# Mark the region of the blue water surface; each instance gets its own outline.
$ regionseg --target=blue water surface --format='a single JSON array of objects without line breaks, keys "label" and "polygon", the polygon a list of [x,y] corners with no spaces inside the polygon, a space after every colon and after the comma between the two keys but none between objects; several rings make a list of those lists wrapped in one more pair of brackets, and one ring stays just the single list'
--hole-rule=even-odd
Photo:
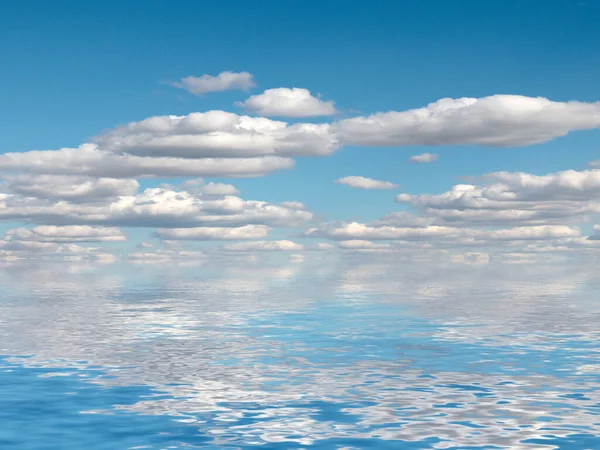
[{"label": "blue water surface", "polygon": [[263,267],[240,267],[233,270],[199,272],[183,268],[171,271],[147,269],[135,274],[112,269],[67,273],[44,267],[28,276],[0,278],[5,287],[0,302],[0,449],[164,449],[168,448],[293,449],[455,449],[534,448],[600,449],[600,366],[598,362],[598,307],[593,296],[598,286],[594,271],[553,272],[554,268],[498,268],[434,271],[427,267],[341,267],[326,274],[314,267],[294,266],[279,274]]}]

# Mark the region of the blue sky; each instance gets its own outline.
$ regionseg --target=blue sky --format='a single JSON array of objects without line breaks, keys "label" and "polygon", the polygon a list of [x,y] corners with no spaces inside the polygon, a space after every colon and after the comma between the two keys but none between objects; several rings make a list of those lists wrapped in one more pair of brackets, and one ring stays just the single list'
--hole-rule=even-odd
[{"label": "blue sky", "polygon": [[[323,101],[335,101],[336,112],[333,116],[301,117],[270,117],[281,121],[325,124],[374,113],[422,108],[442,98],[479,98],[507,94],[564,102],[575,101],[593,105],[598,101],[596,85],[600,75],[600,3],[589,1],[397,1],[175,2],[149,0],[144,2],[118,1],[5,2],[0,8],[0,103],[0,153],[74,148],[111,128],[150,117],[216,110],[244,114],[244,109],[234,104],[272,88],[304,88]],[[344,221],[372,222],[389,213],[415,207],[394,202],[396,194],[441,194],[466,177],[501,171],[541,175],[567,170],[586,171],[590,162],[599,158],[598,126],[569,127],[567,136],[503,148],[449,142],[434,146],[389,144],[383,147],[348,142],[328,157],[295,157],[295,168],[253,178],[203,177],[207,181],[233,184],[245,199],[270,202],[299,201],[321,222]],[[256,86],[249,90],[234,89],[197,96],[171,85],[185,77],[215,76],[224,71],[251,73]],[[125,224],[88,222],[25,217],[26,226],[121,226],[134,244],[152,233],[155,226],[132,230]],[[400,185],[394,190],[355,189],[333,182],[347,176],[362,176]],[[140,180],[141,189],[186,181],[180,178],[165,176]],[[574,224],[570,219],[559,226],[577,226],[590,235],[596,216],[587,212]],[[310,225],[275,228],[270,236],[277,238],[302,235]],[[438,161],[426,164],[408,163],[408,157],[425,152],[439,154]],[[511,224],[518,226],[557,226],[553,221]],[[594,120],[595,109],[580,114],[578,120]],[[585,207],[595,212],[595,194],[590,194]],[[3,229],[15,228],[20,221],[9,219]],[[545,200],[563,195],[552,190]],[[174,228],[182,226],[175,221],[166,226]],[[492,223],[494,229],[505,225]]]}]

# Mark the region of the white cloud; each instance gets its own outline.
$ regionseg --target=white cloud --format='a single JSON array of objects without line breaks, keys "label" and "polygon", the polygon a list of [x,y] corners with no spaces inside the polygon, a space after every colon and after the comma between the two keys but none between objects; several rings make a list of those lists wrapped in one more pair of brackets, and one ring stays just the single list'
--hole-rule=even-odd
[{"label": "white cloud", "polygon": [[345,240],[392,240],[401,239],[405,240],[414,239],[422,239],[434,237],[439,237],[458,236],[459,230],[455,228],[440,226],[432,226],[416,228],[387,226],[371,226],[356,222],[344,224],[327,223],[318,227],[310,228],[305,235],[313,237],[320,237],[328,239],[344,241]]},{"label": "white cloud", "polygon": [[[236,186],[197,177],[252,177],[294,167],[293,156],[329,156],[343,144],[378,145],[414,145],[471,144],[491,146],[523,145],[546,141],[576,130],[600,127],[600,103],[552,102],[546,99],[499,95],[477,99],[443,99],[419,110],[382,113],[327,124],[293,123],[220,111],[211,111],[178,116],[157,116],[111,129],[77,148],[0,154],[0,169],[4,193],[0,193],[0,221],[21,221],[39,227],[10,229],[0,242],[2,258],[54,254],[70,258],[96,258],[107,251],[72,245],[79,242],[106,242],[126,240],[117,226],[152,227],[169,251],[141,249],[131,260],[199,259],[198,252],[185,252],[186,241],[239,240],[265,239],[273,227],[294,227],[313,222],[306,236],[338,241],[346,256],[360,257],[352,252],[395,253],[426,249],[449,253],[451,247],[491,247],[509,249],[513,253],[593,252],[600,249],[599,229],[591,237],[583,236],[575,225],[596,221],[600,213],[600,170],[569,170],[543,175],[515,172],[497,172],[471,178],[440,194],[400,194],[395,198],[411,210],[393,212],[372,223],[325,223],[314,225],[314,217],[300,201],[289,201],[276,204],[242,199]],[[255,112],[297,117],[335,113],[334,103],[322,101],[303,89],[272,89],[248,99],[244,105]],[[305,246],[286,240],[236,242],[224,247],[230,257],[237,257],[235,252],[328,250],[335,247],[327,243]],[[359,176],[346,176],[334,182],[362,189],[395,189],[398,184]],[[195,177],[175,186],[167,185],[139,192],[138,178]],[[424,153],[410,157],[414,163],[436,161],[436,154]],[[219,77],[204,78],[210,86]]]},{"label": "white cloud", "polygon": [[206,196],[235,196],[240,194],[240,191],[234,186],[230,184],[210,182],[201,187],[200,192]]},{"label": "white cloud", "polygon": [[495,182],[504,186],[517,194],[519,200],[574,200],[589,199],[591,195],[600,195],[600,170],[587,170],[583,171],[567,170],[540,176],[519,172],[502,172],[490,173],[480,178],[484,181]]},{"label": "white cloud", "polygon": [[317,237],[340,241],[391,240],[436,240],[454,243],[458,245],[469,244],[480,244],[490,241],[510,241],[537,240],[578,237],[580,233],[579,229],[563,225],[531,226],[526,226],[495,230],[480,230],[464,228],[458,228],[443,226],[430,226],[414,228],[408,227],[380,226],[373,226],[355,222],[344,224],[328,223],[309,229],[305,234],[310,237]]},{"label": "white cloud", "polygon": [[346,176],[335,181],[335,183],[342,184],[355,188],[364,189],[393,189],[398,187],[398,185],[387,181],[382,181],[364,177],[360,176]]},{"label": "white cloud", "polygon": [[567,238],[578,237],[580,234],[580,229],[563,225],[548,225],[544,226],[524,226],[505,229],[487,231],[482,230],[473,234],[484,239],[500,241],[525,240],[540,240],[556,238]]},{"label": "white cloud", "polygon": [[391,246],[387,244],[374,243],[366,240],[349,240],[345,241],[341,241],[338,246],[344,249],[358,250],[362,250],[389,249]]},{"label": "white cloud", "polygon": [[[113,262],[117,259],[115,255],[108,252],[104,249],[91,247],[84,247],[62,239],[66,237],[55,235],[54,237],[32,236],[33,239],[42,239],[40,240],[24,240],[14,239],[19,236],[17,231],[6,236],[6,239],[0,240],[0,260],[14,261],[19,260],[79,261],[91,261],[103,263],[108,263]],[[30,236],[23,235],[24,239]]]},{"label": "white cloud", "polygon": [[96,242],[106,242],[125,241],[127,237],[117,228],[82,226],[38,226],[30,229],[22,228],[8,230],[5,235],[6,241],[22,241],[52,243]]},{"label": "white cloud", "polygon": [[263,225],[245,225],[240,227],[204,227],[186,228],[158,229],[155,234],[158,238],[166,240],[196,240],[200,241],[217,240],[235,240],[265,238],[268,235],[271,228]]},{"label": "white cloud", "polygon": [[206,256],[204,253],[197,251],[176,250],[170,249],[158,249],[154,251],[142,252],[135,252],[128,255],[130,262],[137,264],[161,264],[173,262],[201,262],[205,260]]},{"label": "white cloud", "polygon": [[398,112],[394,111],[347,119],[337,122],[334,126],[334,130],[345,144],[392,146],[425,145],[462,145],[469,144],[496,147],[522,146],[545,142],[566,135],[571,131],[600,128],[600,103],[568,102],[554,102],[542,97],[533,98],[515,95],[494,95],[489,97],[477,98],[441,99],[422,108]]},{"label": "white cloud", "polygon": [[96,177],[127,178],[144,177],[193,177],[197,176],[250,177],[263,176],[273,171],[292,168],[294,163],[293,159],[276,156],[269,156],[249,158],[215,158],[193,159],[166,157],[155,158],[101,151],[93,144],[85,144],[77,148],[66,148],[59,150],[31,151],[0,154],[0,171],[20,171],[33,173],[50,174],[81,175]]},{"label": "white cloud", "polygon": [[325,116],[334,114],[336,111],[333,101],[325,101],[313,96],[309,90],[302,88],[272,88],[264,91],[262,94],[249,97],[245,102],[238,103],[238,105],[244,107],[246,110],[262,116],[302,117],[317,116]]},{"label": "white cloud", "polygon": [[20,174],[4,176],[2,186],[6,188],[9,192],[27,197],[56,200],[64,200],[72,202],[91,202],[99,200],[103,201],[125,195],[135,195],[139,187],[139,181],[132,179],[97,178],[59,175],[42,175]]},{"label": "white cloud", "polygon": [[303,250],[303,246],[292,241],[286,240],[281,240],[277,241],[266,241],[242,242],[228,245],[223,248],[228,251],[239,251],[243,252],[250,251],[298,251]]},{"label": "white cloud", "polygon": [[310,221],[314,217],[310,212],[287,208],[261,201],[244,200],[238,197],[231,196],[215,199],[204,199],[200,196],[184,191],[176,191],[154,187],[134,196],[123,196],[112,202],[97,204],[75,204],[64,202],[51,203],[40,200],[0,194],[0,219],[9,220],[24,220],[56,225],[72,225],[76,224],[171,228],[210,226],[241,226],[250,224],[280,226],[294,226]]},{"label": "white cloud", "polygon": [[306,207],[303,203],[295,201],[285,201],[280,203],[280,205],[285,207],[287,208],[299,210],[304,210],[307,208]]},{"label": "white cloud", "polygon": [[422,194],[418,195],[400,194],[395,198],[399,202],[412,204],[423,208],[428,215],[447,223],[490,225],[506,223],[538,225],[553,223],[571,223],[584,220],[589,216],[600,213],[600,170],[579,171],[569,170],[540,176],[526,173],[496,172],[477,178],[486,183],[481,185],[463,184],[453,186],[451,190],[437,195]]},{"label": "white cloud", "polygon": [[326,156],[338,149],[337,139],[331,134],[329,124],[298,123],[291,125],[282,121],[277,121],[262,117],[253,117],[216,110],[212,111],[191,113],[183,116],[158,116],[120,126],[102,133],[93,140],[101,150],[140,156],[196,158],[219,158],[252,157],[272,155],[287,156]]},{"label": "white cloud", "polygon": [[190,76],[183,78],[178,82],[171,83],[173,86],[184,89],[193,94],[200,96],[206,93],[213,92],[220,92],[230,90],[248,90],[256,86],[253,80],[253,75],[247,72],[237,72],[224,71],[215,76],[206,74],[199,77]]},{"label": "white cloud", "polygon": [[438,160],[439,155],[430,153],[421,153],[423,154],[414,155],[409,158],[409,161],[419,163],[428,163],[433,162]]},{"label": "white cloud", "polygon": [[238,196],[241,192],[234,186],[230,184],[214,182],[205,183],[205,181],[201,178],[197,178],[193,179],[187,180],[177,185],[167,184],[161,184],[159,187],[172,190],[183,190],[197,195],[201,195],[206,198],[213,197]]}]

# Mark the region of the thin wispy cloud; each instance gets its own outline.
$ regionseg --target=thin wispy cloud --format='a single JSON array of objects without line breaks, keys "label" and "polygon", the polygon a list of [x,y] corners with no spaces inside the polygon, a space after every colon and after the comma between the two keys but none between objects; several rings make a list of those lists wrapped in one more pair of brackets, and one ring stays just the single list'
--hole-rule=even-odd
[{"label": "thin wispy cloud", "polygon": [[346,176],[335,181],[335,183],[340,184],[346,185],[354,188],[361,189],[394,189],[400,186],[388,181],[377,180],[361,176]]}]

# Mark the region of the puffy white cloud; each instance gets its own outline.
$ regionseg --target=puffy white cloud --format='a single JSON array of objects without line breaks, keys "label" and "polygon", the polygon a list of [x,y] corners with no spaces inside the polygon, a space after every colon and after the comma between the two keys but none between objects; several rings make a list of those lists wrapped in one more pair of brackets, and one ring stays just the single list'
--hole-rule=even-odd
[{"label": "puffy white cloud", "polygon": [[420,154],[411,156],[408,161],[419,163],[428,163],[433,162],[438,160],[439,156],[440,155],[429,153],[422,153]]},{"label": "puffy white cloud", "polygon": [[515,227],[507,229],[493,230],[482,230],[472,233],[477,237],[490,240],[503,241],[526,240],[540,240],[556,238],[568,238],[577,237],[581,234],[578,228],[561,225],[547,225],[545,226],[527,226]]},{"label": "puffy white cloud", "polygon": [[456,236],[460,233],[459,229],[441,226],[430,226],[418,228],[386,226],[371,226],[356,222],[344,224],[327,223],[318,227],[310,228],[306,233],[307,236],[323,238],[342,241],[347,240],[399,240],[424,239],[434,237],[441,237]]},{"label": "puffy white cloud", "polygon": [[234,186],[230,184],[210,182],[201,187],[200,192],[206,196],[235,196],[240,194],[240,191]]},{"label": "puffy white cloud", "polygon": [[115,261],[118,257],[101,248],[85,247],[73,243],[56,241],[21,240],[13,239],[14,234],[6,239],[0,240],[0,260],[14,261],[15,260],[28,260],[93,261],[103,263],[110,263]]},{"label": "puffy white cloud", "polygon": [[451,242],[458,245],[469,244],[482,244],[488,241],[510,241],[537,240],[578,237],[580,233],[579,229],[563,225],[531,226],[514,227],[506,229],[493,230],[458,228],[444,226],[406,227],[384,226],[373,226],[356,222],[339,224],[333,223],[324,224],[318,227],[310,228],[305,234],[310,237],[317,237],[342,241],[358,241],[362,242],[366,240],[421,240]]},{"label": "puffy white cloud", "polygon": [[346,176],[335,181],[335,183],[342,184],[355,188],[364,189],[393,189],[398,187],[398,185],[387,181],[382,181],[360,176]]},{"label": "puffy white cloud", "polygon": [[261,117],[253,117],[216,110],[193,113],[183,116],[156,116],[115,128],[102,133],[93,140],[101,150],[140,156],[196,158],[231,158],[275,155],[284,156],[325,156],[335,151],[339,145],[328,124],[299,123],[291,125],[282,121],[277,121]]},{"label": "puffy white cloud", "polygon": [[483,181],[496,182],[500,190],[507,186],[507,190],[516,194],[509,194],[519,200],[529,200],[533,201],[548,200],[585,200],[600,194],[600,170],[587,170],[583,171],[567,170],[540,176],[518,172],[501,172],[491,173],[481,177]]},{"label": "puffy white cloud", "polygon": [[313,96],[308,89],[300,88],[274,88],[265,90],[262,94],[251,96],[244,102],[237,103],[239,106],[243,107],[248,111],[263,116],[301,117],[318,116],[325,116],[334,114],[336,111],[333,101],[325,101]]},{"label": "puffy white cloud", "polygon": [[105,200],[125,195],[135,195],[139,187],[139,181],[132,179],[96,178],[75,176],[21,174],[4,176],[2,186],[12,193],[28,197],[33,197],[41,199],[62,200],[73,202],[91,202],[99,200]]},{"label": "puffy white cloud", "polygon": [[261,176],[277,170],[293,168],[294,163],[293,159],[276,156],[270,156],[247,158],[207,158],[194,160],[182,158],[164,157],[156,158],[114,153],[100,150],[93,144],[85,144],[77,148],[66,148],[58,150],[48,150],[8,153],[0,154],[0,171],[18,171],[45,174],[83,175],[97,177],[125,178],[146,177],[194,177],[198,176],[249,177]]},{"label": "puffy white cloud", "polygon": [[307,208],[306,207],[303,203],[295,201],[285,201],[280,203],[280,205],[285,207],[287,208],[299,210],[304,210]]},{"label": "puffy white cloud", "polygon": [[202,227],[186,228],[158,229],[155,234],[161,239],[168,240],[196,240],[200,241],[217,240],[235,240],[263,238],[267,236],[272,228],[262,225],[246,225],[239,227]]},{"label": "puffy white cloud", "polygon": [[206,93],[213,92],[220,92],[230,90],[248,90],[256,86],[253,80],[253,75],[247,72],[237,72],[224,71],[215,76],[206,74],[198,77],[192,76],[185,77],[177,82],[171,83],[174,87],[182,88],[193,94],[200,96]]},{"label": "puffy white cloud", "polygon": [[530,225],[580,221],[589,216],[600,212],[600,170],[577,171],[569,170],[540,176],[524,173],[499,172],[487,174],[477,179],[486,183],[481,185],[466,184],[456,185],[449,191],[435,195],[423,194],[417,195],[401,194],[396,197],[397,202],[413,204],[425,209],[426,213],[447,223],[489,225],[509,223]]},{"label": "puffy white cloud", "polygon": [[110,227],[74,226],[38,226],[34,228],[20,228],[8,230],[5,235],[6,241],[21,241],[38,242],[61,243],[88,242],[106,242],[125,241],[126,237],[118,228]]},{"label": "puffy white cloud", "polygon": [[200,196],[184,191],[179,192],[167,189],[153,188],[134,196],[123,196],[114,201],[100,204],[76,204],[64,202],[50,203],[43,201],[4,194],[0,194],[0,219],[9,220],[24,220],[47,224],[66,225],[76,224],[171,228],[210,226],[241,226],[251,224],[261,224],[277,226],[296,226],[314,218],[311,212],[287,208],[261,201],[244,200],[238,197],[228,196],[222,198],[205,200]]},{"label": "puffy white cloud", "polygon": [[299,251],[304,249],[302,245],[289,240],[280,240],[278,241],[258,241],[242,242],[228,245],[223,248],[228,251],[252,252],[253,251]]},{"label": "puffy white cloud", "polygon": [[477,98],[441,99],[422,108],[404,111],[394,111],[347,119],[337,122],[333,128],[345,144],[391,146],[426,145],[457,145],[470,144],[497,147],[520,146],[544,142],[566,135],[571,131],[600,128],[600,103],[568,102],[554,102],[542,97],[534,98],[516,95],[494,95],[489,97]]},{"label": "puffy white cloud", "polygon": [[205,183],[205,181],[201,178],[195,178],[176,185],[164,184],[159,185],[159,187],[172,190],[182,190],[194,194],[201,195],[206,198],[212,197],[238,196],[241,192],[236,187],[230,184],[214,182]]}]

